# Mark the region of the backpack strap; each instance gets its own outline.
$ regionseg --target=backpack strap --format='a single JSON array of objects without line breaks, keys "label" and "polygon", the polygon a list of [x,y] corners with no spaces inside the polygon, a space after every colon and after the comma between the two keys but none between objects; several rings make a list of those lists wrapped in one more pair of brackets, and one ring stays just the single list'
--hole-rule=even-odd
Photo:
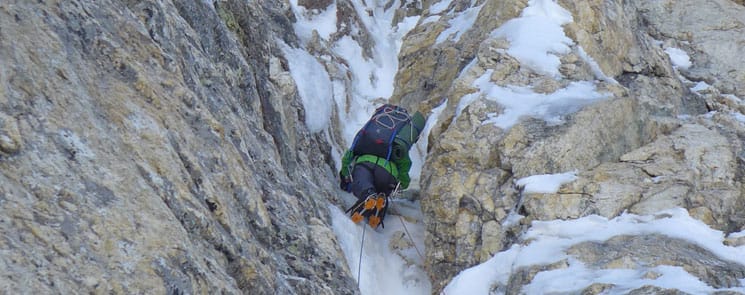
[{"label": "backpack strap", "polygon": [[391,135],[391,136],[389,139],[388,151],[385,161],[386,159],[386,162],[390,161],[391,153],[392,155],[393,146],[393,142],[398,132],[398,130],[395,130]]},{"label": "backpack strap", "polygon": [[[354,151],[356,145],[362,133],[358,132],[353,140],[352,144],[349,149],[349,150]],[[361,130],[363,130],[367,129],[368,125],[372,123],[372,120],[368,120],[365,125],[364,124]]]}]

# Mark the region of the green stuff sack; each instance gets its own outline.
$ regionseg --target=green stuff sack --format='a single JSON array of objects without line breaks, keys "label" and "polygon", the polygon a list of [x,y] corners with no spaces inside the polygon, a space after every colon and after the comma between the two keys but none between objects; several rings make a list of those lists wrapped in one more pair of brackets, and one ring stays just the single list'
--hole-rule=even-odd
[{"label": "green stuff sack", "polygon": [[425,125],[425,119],[420,112],[417,112],[412,115],[409,123],[402,127],[396,135],[394,141],[395,142],[393,154],[391,158],[393,160],[397,160],[405,156],[411,148],[417,141]]}]

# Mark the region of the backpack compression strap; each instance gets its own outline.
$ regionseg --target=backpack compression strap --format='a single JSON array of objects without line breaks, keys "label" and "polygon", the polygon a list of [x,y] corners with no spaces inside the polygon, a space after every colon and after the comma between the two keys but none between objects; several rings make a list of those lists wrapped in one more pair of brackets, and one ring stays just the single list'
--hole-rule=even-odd
[{"label": "backpack compression strap", "polygon": [[[394,127],[398,125],[398,127],[394,129],[388,141],[388,150],[386,158],[386,163],[390,162],[390,158],[392,153],[394,140],[398,133],[406,124],[410,124],[411,120],[411,115],[404,111],[401,111],[399,107],[391,107],[390,111],[386,110],[381,115],[385,115],[394,123]],[[406,117],[400,120],[395,116],[401,114],[402,114]],[[403,124],[399,125],[395,123],[397,121],[403,121]],[[378,120],[378,118],[375,119]]]}]

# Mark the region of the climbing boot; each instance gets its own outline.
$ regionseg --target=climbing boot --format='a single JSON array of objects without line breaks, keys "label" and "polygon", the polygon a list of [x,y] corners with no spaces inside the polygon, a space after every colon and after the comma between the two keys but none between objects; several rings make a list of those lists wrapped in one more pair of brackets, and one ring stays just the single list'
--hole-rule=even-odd
[{"label": "climbing boot", "polygon": [[374,229],[378,227],[378,225],[382,225],[384,229],[383,219],[385,215],[387,208],[387,197],[384,193],[380,193],[376,196],[375,209],[372,215],[368,219],[368,224]]},{"label": "climbing boot", "polygon": [[371,216],[376,208],[378,202],[377,200],[377,196],[374,192],[365,198],[358,201],[345,212],[352,212],[351,218],[354,223],[357,223],[361,221],[366,217]]}]

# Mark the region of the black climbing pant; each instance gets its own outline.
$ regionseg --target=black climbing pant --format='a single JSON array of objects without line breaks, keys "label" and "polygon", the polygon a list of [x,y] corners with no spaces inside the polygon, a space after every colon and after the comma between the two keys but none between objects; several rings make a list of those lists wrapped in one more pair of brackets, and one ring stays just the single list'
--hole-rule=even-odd
[{"label": "black climbing pant", "polygon": [[355,165],[352,171],[352,193],[359,199],[364,199],[370,194],[383,192],[387,197],[394,190],[398,181],[387,171],[382,167],[373,163],[363,162]]}]

